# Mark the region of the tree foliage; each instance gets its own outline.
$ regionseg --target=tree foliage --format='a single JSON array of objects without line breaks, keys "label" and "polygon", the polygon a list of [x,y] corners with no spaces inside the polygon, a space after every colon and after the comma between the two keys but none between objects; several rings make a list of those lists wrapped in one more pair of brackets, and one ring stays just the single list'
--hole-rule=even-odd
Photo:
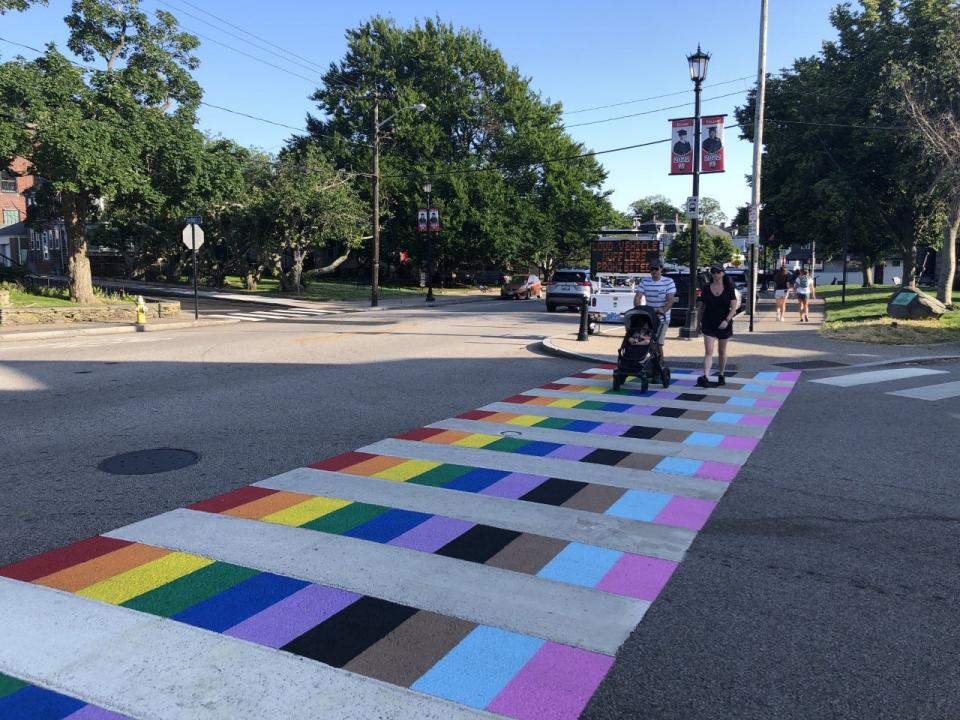
[{"label": "tree foliage", "polygon": [[664,195],[657,194],[643,197],[629,204],[629,211],[642,222],[646,222],[654,220],[671,220],[684,214],[682,210],[676,206]]},{"label": "tree foliage", "polygon": [[39,4],[46,5],[48,0],[0,0],[0,15],[1,15],[9,11],[25,11],[30,5]]},{"label": "tree foliage", "polygon": [[[703,266],[717,264],[722,266],[732,261],[738,253],[737,249],[726,233],[709,233],[700,225],[698,236],[698,262]],[[685,266],[689,265],[690,257],[690,245],[692,234],[692,227],[688,228],[674,236],[667,248],[666,253],[667,260]]]}]

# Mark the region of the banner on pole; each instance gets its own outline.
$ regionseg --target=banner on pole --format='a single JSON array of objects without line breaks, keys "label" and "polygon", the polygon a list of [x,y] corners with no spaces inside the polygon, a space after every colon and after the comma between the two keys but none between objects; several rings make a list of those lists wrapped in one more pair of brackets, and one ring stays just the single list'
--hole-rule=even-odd
[{"label": "banner on pole", "polygon": [[440,232],[440,226],[439,213],[437,208],[429,208],[428,225],[427,232]]},{"label": "banner on pole", "polygon": [[670,174],[693,174],[693,142],[694,118],[685,118],[670,120],[672,128]]},{"label": "banner on pole", "polygon": [[724,147],[723,143],[724,133],[724,124],[725,114],[716,116],[709,116],[701,118],[701,173],[709,173],[724,172]]},{"label": "banner on pole", "polygon": [[417,216],[417,232],[427,232],[428,228],[428,208],[419,208]]}]

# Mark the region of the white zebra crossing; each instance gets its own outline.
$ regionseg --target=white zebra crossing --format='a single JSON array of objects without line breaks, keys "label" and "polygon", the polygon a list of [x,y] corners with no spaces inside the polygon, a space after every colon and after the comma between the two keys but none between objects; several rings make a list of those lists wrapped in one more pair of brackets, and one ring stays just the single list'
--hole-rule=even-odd
[{"label": "white zebra crossing", "polygon": [[929,401],[935,401],[960,396],[960,382],[951,382],[941,384],[925,386],[904,390],[889,392],[885,394],[896,396]]},{"label": "white zebra crossing", "polygon": [[893,381],[936,374],[947,374],[947,371],[924,368],[908,367],[904,368],[862,372],[831,377],[812,381],[816,383],[838,387],[852,387],[861,385]]},{"label": "white zebra crossing", "polygon": [[207,317],[223,319],[237,319],[247,322],[263,322],[269,320],[306,320],[336,313],[335,311],[309,308],[276,308],[278,309],[241,311],[229,313],[208,314]]}]

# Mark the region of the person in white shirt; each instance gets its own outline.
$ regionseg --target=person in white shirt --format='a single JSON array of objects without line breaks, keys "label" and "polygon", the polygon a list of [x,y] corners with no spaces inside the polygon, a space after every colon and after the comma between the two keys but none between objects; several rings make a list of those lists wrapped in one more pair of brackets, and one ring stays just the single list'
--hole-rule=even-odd
[{"label": "person in white shirt", "polygon": [[642,277],[635,287],[634,307],[638,307],[644,303],[662,317],[663,321],[660,327],[658,335],[658,343],[663,347],[666,331],[670,323],[671,311],[676,295],[676,285],[672,279],[664,277],[662,273],[662,267],[659,261],[654,261],[650,267],[651,277]]}]

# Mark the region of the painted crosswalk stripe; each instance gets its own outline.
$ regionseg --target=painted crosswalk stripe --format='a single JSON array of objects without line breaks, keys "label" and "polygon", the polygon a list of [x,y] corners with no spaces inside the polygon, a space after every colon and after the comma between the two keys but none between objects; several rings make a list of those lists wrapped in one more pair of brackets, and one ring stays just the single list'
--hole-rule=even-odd
[{"label": "painted crosswalk stripe", "polygon": [[333,314],[334,311],[302,308],[292,308],[288,309],[281,309],[271,310],[270,312],[301,316],[320,315],[324,315]]},{"label": "painted crosswalk stripe", "polygon": [[939,374],[946,374],[948,371],[925,368],[911,368],[906,368],[872,371],[851,374],[814,380],[810,382],[839,387],[849,387],[884,382],[889,382],[911,378]]},{"label": "painted crosswalk stripe", "polygon": [[[755,373],[739,373],[735,372],[725,375],[728,386],[734,387],[746,384],[761,384],[766,386],[793,387],[800,373],[759,372]],[[701,374],[701,370],[690,370],[675,368],[671,368],[672,383],[681,383],[685,385],[695,385],[697,377]],[[592,368],[578,374],[574,377],[592,377],[596,379],[612,378],[613,370],[612,368]]]},{"label": "painted crosswalk stripe", "polygon": [[242,313],[233,313],[231,314],[209,314],[205,317],[229,319],[238,319],[250,322],[262,322],[264,319]]},{"label": "painted crosswalk stripe", "polygon": [[273,311],[250,311],[249,315],[256,317],[266,318],[273,319],[291,319],[290,316]]},{"label": "painted crosswalk stripe", "polygon": [[693,539],[694,532],[683,528],[661,526],[573,509],[513,500],[489,495],[475,495],[468,504],[460,492],[420,485],[404,485],[380,479],[302,468],[256,483],[255,487],[342,498],[369,504],[403,508],[412,511],[440,515],[503,528],[628,552],[672,559],[680,558]]},{"label": "painted crosswalk stripe", "polygon": [[[522,400],[523,397],[545,398],[583,402],[616,403],[640,406],[652,408],[651,414],[663,409],[671,409],[701,411],[707,413],[721,411],[736,406],[737,414],[772,418],[783,402],[778,399],[756,399],[751,406],[740,406],[736,403],[728,404],[724,401],[715,405],[700,401],[680,400],[684,393],[668,390],[648,390],[645,394],[638,390],[609,393],[601,388],[570,389],[570,385],[559,385],[553,388],[549,385],[525,391],[520,395],[509,398],[509,402],[538,402],[532,399]],[[634,412],[639,410],[628,410]]]},{"label": "painted crosswalk stripe", "polygon": [[575,586],[565,585],[490,567],[335,535],[307,531],[243,519],[188,510],[175,510],[107,533],[106,537],[163,547],[351,591],[580,648],[612,655],[640,620],[649,603]]},{"label": "painted crosswalk stripe", "polygon": [[436,720],[495,717],[487,713],[369,679],[273,649],[135,611],[0,577],[0,671],[21,675],[45,687],[125,715],[148,720],[178,720],[186,716],[200,720],[220,718],[289,718],[347,720],[369,717],[403,719],[415,717]]},{"label": "painted crosswalk stripe", "polygon": [[960,396],[960,381],[926,386],[904,390],[889,392],[885,394],[929,401],[935,401]]},{"label": "painted crosswalk stripe", "polygon": [[[728,386],[704,388],[695,385],[686,385],[680,392],[684,392],[688,387],[692,392],[705,396],[723,397],[766,398],[781,398],[790,392],[790,387],[778,385],[773,386],[757,383],[752,383],[734,387]],[[565,385],[571,388],[591,388],[612,389],[612,382],[605,379],[597,379],[572,376],[557,380],[552,384]],[[622,386],[626,389],[640,389],[640,384],[639,380],[630,379]],[[675,385],[670,385],[674,392],[681,388]],[[664,388],[665,392],[670,388]]]}]

